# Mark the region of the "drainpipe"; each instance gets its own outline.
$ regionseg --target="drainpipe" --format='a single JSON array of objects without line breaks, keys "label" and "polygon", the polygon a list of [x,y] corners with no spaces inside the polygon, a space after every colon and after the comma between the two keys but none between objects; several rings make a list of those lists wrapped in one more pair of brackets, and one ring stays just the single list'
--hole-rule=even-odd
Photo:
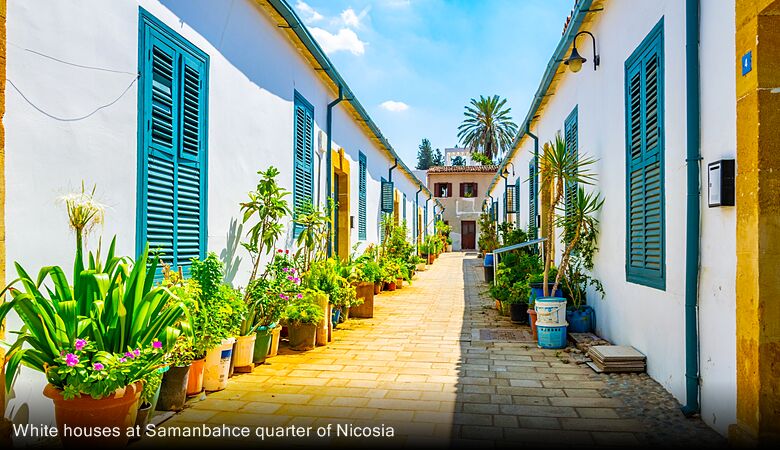
[{"label": "drainpipe", "polygon": [[[488,212],[490,213],[494,203],[495,202],[493,197],[492,194],[488,194],[488,196],[490,199],[490,203],[488,206]],[[491,213],[490,216],[491,220],[493,219],[493,215]]]},{"label": "drainpipe", "polygon": [[699,24],[699,0],[686,0],[686,93],[687,155],[686,159],[687,171],[686,238],[685,301],[685,319],[686,403],[682,410],[685,416],[689,416],[699,412],[700,408],[699,399],[698,308],[697,304],[698,294],[700,243],[700,119]]},{"label": "drainpipe", "polygon": [[507,193],[508,185],[507,172],[505,168],[500,175],[504,180],[504,189],[505,187],[504,196],[504,202],[502,215],[503,219],[503,223],[507,221]]},{"label": "drainpipe", "polygon": [[398,164],[398,160],[396,158],[394,161],[394,165],[389,168],[388,173],[388,181],[391,182],[392,182],[392,174],[393,170],[397,168]]},{"label": "drainpipe", "polygon": [[424,222],[423,226],[424,236],[427,237],[428,235],[428,229],[427,216],[428,204],[431,199],[430,195],[426,200],[425,203],[425,211],[426,213],[424,217]]},{"label": "drainpipe", "polygon": [[[326,201],[328,201],[332,196],[332,118],[333,114],[331,110],[343,100],[344,100],[342,87],[340,83],[338,86],[338,97],[327,105],[326,124],[327,141],[326,158],[326,168],[327,172],[326,179],[326,194],[327,192]],[[328,225],[328,234],[327,257],[332,257],[333,243],[332,224],[329,220]]]},{"label": "drainpipe", "polygon": [[416,252],[418,251],[419,241],[418,237],[419,233],[418,231],[420,226],[419,221],[419,194],[422,190],[423,186],[419,184],[419,188],[415,195],[415,201],[414,220],[413,222],[415,225],[413,232],[415,243],[415,248]]}]

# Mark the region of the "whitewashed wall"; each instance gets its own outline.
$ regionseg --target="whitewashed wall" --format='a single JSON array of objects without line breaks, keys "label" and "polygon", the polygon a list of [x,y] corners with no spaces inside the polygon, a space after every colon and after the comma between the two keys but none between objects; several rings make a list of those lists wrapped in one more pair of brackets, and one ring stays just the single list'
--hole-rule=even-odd
[{"label": "whitewashed wall", "polygon": [[[80,187],[82,180],[89,186],[97,184],[97,197],[108,206],[105,225],[93,234],[91,245],[101,233],[106,240],[117,234],[119,254],[133,255],[135,249],[137,161],[137,90],[139,5],[210,56],[208,175],[208,250],[220,253],[226,248],[231,220],[240,218],[239,204],[258,181],[257,171],[273,165],[281,170],[280,183],[291,191],[293,159],[293,96],[296,89],[315,107],[315,144],[320,131],[325,128],[327,103],[335,98],[310,65],[262,10],[251,1],[224,2],[171,0],[72,1],[10,0],[8,6],[8,78],[37,106],[52,115],[67,119],[82,116],[116,99],[126,89],[118,101],[81,120],[56,120],[35,110],[15,91],[9,88],[6,98],[6,229],[7,261],[19,261],[29,272],[51,263],[71,267],[75,240],[66,223],[66,213],[57,198]],[[345,102],[334,111],[334,148],[344,147],[351,160],[352,213],[356,218],[351,242],[357,242],[358,151],[363,151],[369,160],[367,241],[376,241],[379,200],[379,181],[392,163],[344,111]],[[42,398],[43,377],[26,369],[18,379],[8,412],[18,422],[52,423],[51,402]],[[417,187],[399,169],[392,178],[412,203]],[[249,269],[249,255],[240,247],[241,268],[235,282],[239,285],[245,282]],[[69,63],[112,70],[94,70],[54,61],[23,49],[32,50]],[[325,185],[327,165],[323,157],[321,183]],[[18,329],[19,322],[10,318],[9,330]]]},{"label": "whitewashed wall", "polygon": [[[595,261],[595,275],[603,282],[606,296],[603,300],[594,295],[589,295],[589,304],[596,309],[598,333],[617,344],[633,346],[648,356],[648,373],[683,403],[685,394],[684,310],[686,162],[685,44],[685,19],[684,2],[676,0],[642,1],[606,1],[604,11],[597,13],[590,31],[596,36],[601,63],[597,71],[593,71],[591,41],[581,36],[578,40],[580,52],[589,60],[578,74],[568,72],[559,84],[532,131],[540,138],[540,146],[562,130],[564,121],[574,107],[578,107],[580,153],[597,157],[598,189],[606,199],[601,215],[600,250]],[[702,418],[720,433],[726,434],[728,425],[735,422],[736,394],[735,350],[735,208],[706,208],[706,164],[721,159],[735,157],[736,140],[735,117],[736,100],[734,67],[731,59],[722,56],[734,54],[734,1],[703,0],[701,8],[701,145],[702,157],[701,184],[703,188],[699,312]],[[666,283],[666,291],[626,282],[625,265],[625,163],[624,63],[662,17],[664,22],[665,114]],[[522,173],[521,204],[521,225],[528,225],[528,165],[533,155],[533,140],[526,136],[513,162],[517,173]],[[493,196],[500,199],[503,194],[503,180],[499,180]]]}]

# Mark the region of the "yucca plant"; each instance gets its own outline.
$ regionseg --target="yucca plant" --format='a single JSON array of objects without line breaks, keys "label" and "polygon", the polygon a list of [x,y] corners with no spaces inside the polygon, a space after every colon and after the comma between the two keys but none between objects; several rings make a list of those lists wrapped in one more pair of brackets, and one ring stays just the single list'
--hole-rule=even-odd
[{"label": "yucca plant", "polygon": [[[14,263],[19,278],[10,283],[0,294],[11,293],[11,301],[0,305],[0,322],[13,309],[24,323],[16,341],[8,350],[5,385],[10,389],[21,364],[46,374],[48,381],[71,397],[83,393],[100,397],[128,384],[139,380],[162,365],[164,354],[170,350],[182,332],[190,333],[187,308],[164,287],[154,286],[154,277],[159,259],[149,256],[148,245],[135,262],[114,256],[115,238],[104,261],[90,251],[87,268],[75,273],[72,287],[60,266],[42,267],[34,279],[20,264]],[[75,267],[81,266],[81,252],[77,251]]]},{"label": "yucca plant", "polygon": [[[591,166],[597,161],[591,157],[571,152],[567,147],[564,139],[559,131],[555,136],[554,140],[544,144],[540,162],[541,187],[551,190],[546,212],[546,223],[551,225],[546,229],[545,265],[543,287],[544,296],[548,296],[556,290],[549,291],[549,275],[550,269],[554,262],[554,254],[550,250],[556,237],[555,216],[556,209],[563,199],[566,185],[574,183],[579,185],[586,184],[592,184],[595,180],[595,175],[591,170]],[[560,278],[556,276],[555,289]]]}]

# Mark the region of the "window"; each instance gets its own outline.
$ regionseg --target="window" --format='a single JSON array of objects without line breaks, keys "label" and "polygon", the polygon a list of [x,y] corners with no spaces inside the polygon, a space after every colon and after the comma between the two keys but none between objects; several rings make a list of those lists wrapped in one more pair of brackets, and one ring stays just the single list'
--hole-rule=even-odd
[{"label": "window", "polygon": [[626,216],[626,275],[628,281],[660,289],[665,289],[665,241],[664,166],[664,117],[663,110],[664,90],[663,43],[663,18],[625,63],[626,137],[626,159],[627,163],[626,188],[627,207]]},{"label": "window", "polygon": [[[564,123],[564,137],[566,148],[568,153],[577,157],[578,153],[578,109],[576,106],[566,119]],[[576,182],[566,182],[564,189],[564,209],[566,217],[572,216],[575,206],[578,186]],[[573,237],[570,230],[565,237],[566,242],[569,242]]]},{"label": "window", "polygon": [[366,192],[367,188],[367,160],[365,155],[361,151],[359,154],[359,179],[358,186],[359,190],[358,201],[358,240],[367,240],[367,196]]},{"label": "window", "polygon": [[473,198],[477,197],[478,191],[478,183],[469,182],[467,183],[460,183],[460,197],[465,198]]},{"label": "window", "polygon": [[434,197],[452,197],[452,183],[434,183]]},{"label": "window", "polygon": [[209,57],[141,8],[139,39],[140,52],[139,65],[139,169],[137,250],[139,254],[148,241],[150,250],[160,250],[163,261],[174,269],[181,267],[187,273],[192,258],[205,256],[207,229],[207,160],[208,84]]},{"label": "window", "polygon": [[[294,163],[293,196],[294,215],[311,206],[314,195],[313,162],[314,111],[313,107],[297,90],[294,95]],[[294,236],[298,237],[302,229],[299,223],[294,223]]]},{"label": "window", "polygon": [[536,158],[533,158],[529,163],[529,239],[538,239],[537,216],[538,215],[537,206],[538,179],[536,171]]}]

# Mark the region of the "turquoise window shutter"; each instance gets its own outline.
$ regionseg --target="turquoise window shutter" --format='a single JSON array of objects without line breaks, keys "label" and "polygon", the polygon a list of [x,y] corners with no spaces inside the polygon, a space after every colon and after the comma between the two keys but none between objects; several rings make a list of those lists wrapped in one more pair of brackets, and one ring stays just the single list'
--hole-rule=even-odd
[{"label": "turquoise window shutter", "polygon": [[517,210],[516,193],[516,184],[507,185],[505,196],[505,216],[508,214],[516,214]]},{"label": "turquoise window shutter", "polygon": [[664,189],[664,125],[663,102],[664,97],[663,74],[663,21],[661,21],[626,62],[626,159],[627,163],[626,188],[627,195],[626,232],[626,274],[629,281],[665,290],[665,212]]},{"label": "turquoise window shutter", "polygon": [[140,56],[139,109],[139,184],[137,250],[139,254],[148,241],[151,250],[160,252],[162,260],[175,269],[182,267],[186,273],[192,258],[205,256],[207,229],[206,199],[207,183],[208,56],[141,9],[139,52]]},{"label": "turquoise window shutter", "polygon": [[[296,91],[294,95],[294,141],[293,145],[294,157],[293,199],[294,215],[311,207],[314,194],[313,146],[314,138],[314,113],[313,106],[300,94]],[[301,226],[296,222],[294,226],[294,236],[297,238],[301,231]]]},{"label": "turquoise window shutter", "polygon": [[381,211],[384,213],[393,213],[394,209],[394,186],[393,182],[387,181],[382,178],[381,187]]},{"label": "turquoise window shutter", "polygon": [[359,179],[358,186],[359,184],[358,207],[358,236],[359,240],[367,240],[367,196],[366,192],[367,184],[367,162],[365,154],[361,152],[359,154]]},{"label": "turquoise window shutter", "polygon": [[403,195],[403,220],[406,221],[407,219],[407,198],[405,192]]},{"label": "turquoise window shutter", "polygon": [[521,210],[520,193],[521,183],[520,178],[517,178],[515,184],[515,198],[514,196],[515,204],[515,225],[518,229],[520,226],[520,208]]},{"label": "turquoise window shutter", "polygon": [[[577,157],[578,153],[578,109],[576,106],[566,119],[564,123],[564,137],[566,148],[568,153]],[[566,217],[572,216],[575,205],[578,187],[576,182],[566,182],[564,189],[564,205]],[[568,242],[572,239],[571,233],[574,231],[570,229],[564,239]]]}]

